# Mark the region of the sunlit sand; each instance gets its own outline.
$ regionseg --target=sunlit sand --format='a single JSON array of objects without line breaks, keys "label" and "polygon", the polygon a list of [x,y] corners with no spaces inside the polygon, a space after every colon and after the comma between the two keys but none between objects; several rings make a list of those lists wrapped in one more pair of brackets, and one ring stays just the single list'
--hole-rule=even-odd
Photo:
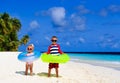
[{"label": "sunlit sand", "polygon": [[28,75],[24,75],[25,69],[25,63],[18,60],[17,57],[20,52],[0,52],[0,83],[120,83],[120,71],[110,68],[100,66],[92,65],[84,63],[80,63],[69,61],[68,63],[64,64],[60,64],[59,72],[59,76],[60,77],[56,78],[54,68],[52,71],[51,77],[47,77],[48,69],[48,63],[43,63],[40,59],[34,62],[33,71],[33,76]]}]

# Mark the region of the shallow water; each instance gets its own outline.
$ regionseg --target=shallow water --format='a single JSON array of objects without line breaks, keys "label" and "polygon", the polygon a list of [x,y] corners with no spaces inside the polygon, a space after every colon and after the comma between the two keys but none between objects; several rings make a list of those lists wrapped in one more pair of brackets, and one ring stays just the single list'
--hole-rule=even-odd
[{"label": "shallow water", "polygon": [[71,59],[71,61],[83,63],[86,63],[98,66],[101,66],[113,68],[119,70],[120,70],[120,55],[108,54],[85,54],[73,53],[69,53],[69,55]]}]

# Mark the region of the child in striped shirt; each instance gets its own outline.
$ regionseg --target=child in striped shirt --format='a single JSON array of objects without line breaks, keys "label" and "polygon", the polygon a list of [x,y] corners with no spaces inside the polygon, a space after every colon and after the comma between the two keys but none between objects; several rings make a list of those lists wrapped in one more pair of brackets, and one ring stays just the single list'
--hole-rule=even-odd
[{"label": "child in striped shirt", "polygon": [[[57,38],[58,37],[54,36],[51,38],[52,44],[48,47],[48,51],[47,54],[53,54],[51,55],[56,56],[63,53],[60,48],[60,46],[61,45],[57,44]],[[56,73],[56,77],[58,77],[58,73],[59,63],[49,63],[48,76],[49,78],[51,74],[51,69],[54,68],[55,68]]]}]

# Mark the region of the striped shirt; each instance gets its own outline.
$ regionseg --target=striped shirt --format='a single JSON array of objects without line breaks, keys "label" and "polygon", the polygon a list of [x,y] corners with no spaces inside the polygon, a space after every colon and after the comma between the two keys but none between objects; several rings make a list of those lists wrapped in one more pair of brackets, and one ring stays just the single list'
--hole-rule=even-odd
[{"label": "striped shirt", "polygon": [[62,52],[59,45],[57,44],[52,44],[48,47],[48,51],[47,54],[57,55],[62,54]]}]

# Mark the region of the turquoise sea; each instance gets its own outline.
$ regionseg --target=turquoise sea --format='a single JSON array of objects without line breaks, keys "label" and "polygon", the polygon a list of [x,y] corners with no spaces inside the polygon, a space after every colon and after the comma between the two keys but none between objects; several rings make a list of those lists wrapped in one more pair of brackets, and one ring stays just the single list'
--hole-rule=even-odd
[{"label": "turquoise sea", "polygon": [[83,63],[87,63],[93,65],[107,67],[113,68],[119,70],[120,70],[120,54],[115,55],[117,54],[87,54],[73,53],[68,53],[71,59],[71,61]]}]

